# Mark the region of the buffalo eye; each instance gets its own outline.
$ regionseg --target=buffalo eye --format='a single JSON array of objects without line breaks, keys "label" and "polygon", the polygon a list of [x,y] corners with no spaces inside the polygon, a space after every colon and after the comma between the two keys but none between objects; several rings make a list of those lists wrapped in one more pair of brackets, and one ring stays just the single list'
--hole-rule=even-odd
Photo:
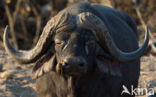
[{"label": "buffalo eye", "polygon": [[64,44],[64,41],[59,40],[55,40],[55,44],[57,45],[61,45],[60,46]]}]

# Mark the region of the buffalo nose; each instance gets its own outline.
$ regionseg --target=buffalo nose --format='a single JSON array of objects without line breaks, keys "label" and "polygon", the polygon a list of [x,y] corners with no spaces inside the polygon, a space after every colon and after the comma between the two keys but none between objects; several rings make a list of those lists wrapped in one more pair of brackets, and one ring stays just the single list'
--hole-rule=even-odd
[{"label": "buffalo nose", "polygon": [[77,57],[79,58],[75,57],[76,58],[72,57],[74,58],[65,58],[63,61],[62,67],[65,69],[72,68],[70,69],[75,68],[82,68],[83,69],[85,67],[86,63],[84,59],[85,58]]}]

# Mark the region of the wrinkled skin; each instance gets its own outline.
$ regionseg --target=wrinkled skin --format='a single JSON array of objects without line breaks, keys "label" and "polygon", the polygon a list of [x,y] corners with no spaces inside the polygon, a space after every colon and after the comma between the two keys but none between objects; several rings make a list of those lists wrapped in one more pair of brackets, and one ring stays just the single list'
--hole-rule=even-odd
[{"label": "wrinkled skin", "polygon": [[122,85],[125,85],[130,91],[132,84],[134,88],[137,87],[140,70],[140,57],[144,51],[148,44],[149,37],[147,28],[146,33],[146,37],[143,46],[138,47],[138,38],[136,25],[132,18],[126,14],[117,10],[101,5],[95,4],[91,4],[87,2],[81,2],[65,9],[60,12],[56,16],[49,20],[42,33],[38,42],[35,47],[31,50],[27,51],[17,51],[12,48],[9,44],[7,37],[8,30],[6,26],[6,30],[3,39],[5,48],[9,55],[10,55],[16,60],[21,63],[31,63],[35,62],[33,70],[33,78],[36,79],[36,86],[38,97],[133,97],[135,96],[122,94],[121,96],[122,89]]}]

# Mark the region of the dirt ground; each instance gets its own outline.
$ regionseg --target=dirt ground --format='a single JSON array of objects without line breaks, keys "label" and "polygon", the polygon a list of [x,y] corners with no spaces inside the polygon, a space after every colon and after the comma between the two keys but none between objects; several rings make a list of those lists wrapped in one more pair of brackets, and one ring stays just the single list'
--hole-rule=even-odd
[{"label": "dirt ground", "polygon": [[[11,59],[5,52],[4,50],[0,50],[0,97],[38,97],[36,96],[35,87],[35,83],[31,78],[31,69],[33,65],[31,64],[27,65],[23,65],[19,64]],[[156,58],[153,58],[156,56],[148,55],[150,56],[145,56],[141,58],[141,75],[139,81],[139,86],[145,88],[154,88],[156,92]],[[146,97],[146,95],[142,96],[137,96],[140,97]]]},{"label": "dirt ground", "polygon": [[31,69],[32,65],[31,64],[27,65],[21,65],[12,60],[11,59],[5,52],[4,50],[0,50],[0,97],[36,97],[34,81],[31,78]]}]

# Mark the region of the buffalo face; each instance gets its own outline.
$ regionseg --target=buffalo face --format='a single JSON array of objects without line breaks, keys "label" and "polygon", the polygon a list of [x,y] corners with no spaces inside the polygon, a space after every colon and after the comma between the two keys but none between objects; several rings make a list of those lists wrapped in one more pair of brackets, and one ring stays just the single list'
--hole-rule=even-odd
[{"label": "buffalo face", "polygon": [[96,47],[96,38],[91,31],[83,29],[77,29],[73,31],[63,32],[65,31],[57,33],[54,39],[55,45],[56,57],[57,61],[56,70],[58,73],[62,73],[66,75],[72,75],[74,76],[83,74],[88,72],[89,70],[90,72],[95,61]]}]

